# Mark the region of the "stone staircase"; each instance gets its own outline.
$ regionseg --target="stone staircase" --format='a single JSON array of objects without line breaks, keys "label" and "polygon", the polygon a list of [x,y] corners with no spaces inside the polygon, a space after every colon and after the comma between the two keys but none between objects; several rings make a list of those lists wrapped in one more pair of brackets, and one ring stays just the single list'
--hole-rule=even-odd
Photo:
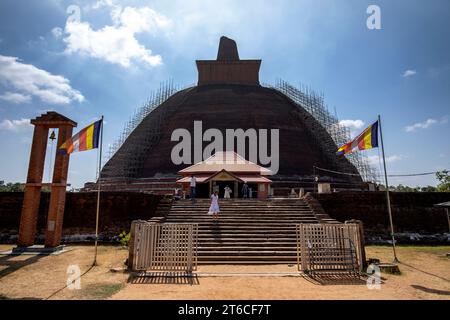
[{"label": "stone staircase", "polygon": [[207,215],[210,203],[209,199],[199,199],[194,203],[188,200],[174,201],[166,219],[166,223],[197,223],[199,227],[199,242],[198,255],[200,264],[241,264],[296,263],[297,256],[295,225],[299,223],[319,223],[318,219],[302,199],[276,199],[268,200],[246,199],[221,199],[219,203],[221,211],[219,222],[213,221],[211,216]]}]

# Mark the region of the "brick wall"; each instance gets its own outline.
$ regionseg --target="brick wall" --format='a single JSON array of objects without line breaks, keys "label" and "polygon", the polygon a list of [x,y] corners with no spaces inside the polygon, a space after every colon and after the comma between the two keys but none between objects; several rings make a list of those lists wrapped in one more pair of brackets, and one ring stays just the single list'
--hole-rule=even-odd
[{"label": "brick wall", "polygon": [[[110,231],[115,233],[129,229],[132,220],[141,219],[148,219],[154,216],[158,204],[162,196],[142,193],[124,192],[102,192],[101,197],[99,228],[101,232],[106,232]],[[92,232],[95,230],[96,207],[97,193],[67,193],[63,227],[63,234],[73,233]],[[16,193],[0,193],[0,233],[3,232],[15,234],[18,230],[23,199],[23,193],[18,192]],[[43,233],[45,227],[50,197],[50,193],[42,193],[38,219],[38,233]]]},{"label": "brick wall", "polygon": [[[389,225],[386,203],[385,192],[341,192],[330,194],[313,194],[332,218],[342,222],[346,220],[355,219],[363,221],[367,235],[387,234]],[[396,232],[439,233],[448,232],[448,225],[444,210],[432,207],[435,203],[450,201],[450,193],[392,193],[393,216]],[[148,219],[154,216],[158,204],[162,196],[149,194],[128,192],[103,192],[101,198],[100,231],[115,234],[123,230],[128,230],[133,219]],[[95,229],[96,193],[67,193],[63,229],[63,234],[92,233]],[[23,193],[0,193],[0,233],[17,234],[19,225],[23,197]],[[38,221],[38,233],[42,234],[45,227],[50,193],[42,193]]]},{"label": "brick wall", "polygon": [[[444,209],[432,207],[435,204],[450,201],[450,193],[404,193],[396,192],[391,194],[392,211],[395,230],[397,232],[436,233],[449,232],[448,223]],[[389,229],[389,221],[386,202],[386,192],[341,192],[329,194],[313,194],[315,198],[319,201],[326,212],[333,218],[342,222],[346,220],[355,219],[362,220],[367,234],[386,234]]]}]

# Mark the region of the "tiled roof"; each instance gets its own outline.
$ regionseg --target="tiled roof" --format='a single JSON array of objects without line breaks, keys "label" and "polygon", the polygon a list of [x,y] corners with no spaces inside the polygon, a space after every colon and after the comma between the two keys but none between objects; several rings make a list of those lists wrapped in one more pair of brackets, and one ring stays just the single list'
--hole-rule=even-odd
[{"label": "tiled roof", "polygon": [[179,174],[185,175],[189,175],[199,173],[209,173],[218,172],[223,170],[234,173],[251,173],[263,175],[270,175],[273,173],[269,170],[245,159],[236,153],[231,151],[226,151],[224,152],[218,152],[214,154],[214,155],[203,161],[193,165],[180,171],[179,170]]}]

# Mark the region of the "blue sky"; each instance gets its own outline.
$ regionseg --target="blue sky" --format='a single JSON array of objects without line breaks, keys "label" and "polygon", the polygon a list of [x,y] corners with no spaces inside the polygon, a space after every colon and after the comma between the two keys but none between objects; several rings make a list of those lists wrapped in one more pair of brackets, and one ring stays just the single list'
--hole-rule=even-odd
[{"label": "blue sky", "polygon": [[[225,35],[237,41],[241,58],[262,58],[261,82],[272,83],[279,77],[294,84],[304,83],[325,94],[325,100],[332,110],[336,109],[339,118],[352,126],[354,133],[374,121],[379,113],[382,117],[389,173],[394,174],[436,171],[450,168],[450,62],[448,34],[450,27],[450,2],[446,0],[422,1],[418,0],[372,1],[353,0],[343,1],[241,1],[236,0],[212,1],[165,0],[151,1],[1,0],[0,5],[0,151],[0,180],[25,182],[33,128],[27,122],[47,110],[55,110],[77,121],[79,129],[105,114],[105,147],[119,136],[125,122],[161,83],[170,78],[182,86],[196,83],[195,59],[215,59],[219,37]],[[69,183],[77,187],[95,179],[96,151],[76,153],[71,157]],[[366,25],[368,6],[374,4],[381,8],[381,30],[369,30]],[[393,184],[424,185],[437,184],[433,176],[391,179]],[[378,167],[377,150],[367,152]],[[79,7],[80,19],[73,15],[71,4]],[[44,180],[49,180],[47,163]]]}]

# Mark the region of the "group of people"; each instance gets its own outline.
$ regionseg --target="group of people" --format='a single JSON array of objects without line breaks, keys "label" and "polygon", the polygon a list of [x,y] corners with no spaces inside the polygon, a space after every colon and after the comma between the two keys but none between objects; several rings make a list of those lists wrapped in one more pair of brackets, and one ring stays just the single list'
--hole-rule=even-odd
[{"label": "group of people", "polygon": [[[219,198],[218,191],[214,191],[211,197],[211,204],[209,209],[208,214],[213,216],[213,219],[216,220],[219,218],[220,209],[219,204]],[[196,180],[195,176],[191,176],[190,185],[190,197],[191,201],[195,201],[196,191]],[[252,189],[245,183],[244,183],[241,190],[243,198],[252,198]],[[224,189],[224,199],[230,199],[233,191],[228,185]]]},{"label": "group of people", "polygon": [[[245,183],[244,183],[241,190],[243,199],[244,198],[252,198],[252,188],[251,188]],[[224,198],[226,199],[230,199],[231,197],[232,189],[227,185],[224,189]]]}]

